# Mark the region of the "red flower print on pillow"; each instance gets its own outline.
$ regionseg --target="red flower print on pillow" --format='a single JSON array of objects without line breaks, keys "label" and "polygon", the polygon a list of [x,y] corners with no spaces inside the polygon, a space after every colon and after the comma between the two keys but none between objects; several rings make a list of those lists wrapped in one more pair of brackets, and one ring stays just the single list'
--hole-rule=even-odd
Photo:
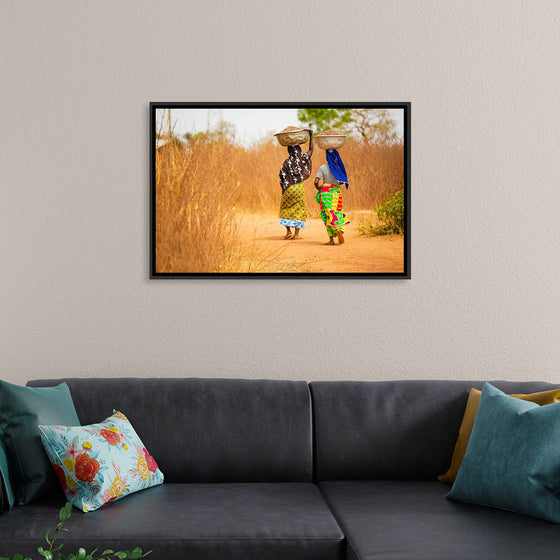
[{"label": "red flower print on pillow", "polygon": [[150,472],[155,472],[158,468],[157,462],[155,460],[148,452],[146,448],[143,448],[143,453],[144,455]]},{"label": "red flower print on pillow", "polygon": [[77,456],[75,464],[75,474],[76,478],[82,481],[89,482],[93,481],[94,478],[98,471],[100,466],[98,461],[88,456],[86,452]]},{"label": "red flower print on pillow", "polygon": [[121,434],[116,431],[110,429],[106,429],[104,428],[100,430],[100,435],[112,446],[114,446],[121,442]]},{"label": "red flower print on pillow", "polygon": [[63,468],[56,464],[52,464],[53,468],[58,479],[62,487],[64,492],[66,492],[68,488],[66,480],[66,476],[65,472]]},{"label": "red flower print on pillow", "polygon": [[100,423],[84,426],[39,425],[41,440],[54,468],[54,472],[59,479],[68,500],[75,506],[85,512],[97,510],[108,502],[120,499],[128,495],[162,483],[164,478],[154,458],[150,455],[129,421],[122,413],[115,413]]}]

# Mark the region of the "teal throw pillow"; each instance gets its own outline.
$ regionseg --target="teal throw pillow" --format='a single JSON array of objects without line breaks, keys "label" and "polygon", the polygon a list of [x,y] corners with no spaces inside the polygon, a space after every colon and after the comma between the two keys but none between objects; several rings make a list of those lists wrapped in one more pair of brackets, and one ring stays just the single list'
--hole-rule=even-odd
[{"label": "teal throw pillow", "polygon": [[58,478],[69,501],[75,506],[85,512],[94,510],[113,500],[122,498],[127,495],[162,483],[164,478],[155,460],[147,450],[125,415],[116,411],[113,415],[98,424],[78,427],[54,425],[50,426],[39,426],[42,441]]},{"label": "teal throw pillow", "polygon": [[16,503],[24,505],[59,489],[58,483],[41,442],[38,424],[61,424],[80,425],[69,389],[66,382],[54,387],[42,387],[38,388],[26,387],[0,381],[0,439],[6,448]]},{"label": "teal throw pillow", "polygon": [[541,406],[535,403],[508,396],[490,384],[484,383],[478,410],[466,453],[452,488],[445,497],[461,501],[503,509],[555,522],[560,524],[560,403]]},{"label": "teal throw pillow", "polygon": [[7,450],[0,439],[0,497],[1,495],[0,504],[0,511],[10,510],[14,505],[15,501],[15,497],[12,483],[10,473]]}]

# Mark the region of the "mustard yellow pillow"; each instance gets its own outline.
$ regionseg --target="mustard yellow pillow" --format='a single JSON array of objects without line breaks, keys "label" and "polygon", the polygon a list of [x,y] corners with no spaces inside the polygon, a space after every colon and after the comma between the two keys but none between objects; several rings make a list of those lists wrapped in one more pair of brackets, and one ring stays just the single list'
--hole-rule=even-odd
[{"label": "mustard yellow pillow", "polygon": [[[451,460],[451,465],[445,474],[438,476],[438,480],[447,483],[453,483],[460,467],[467,448],[479,405],[481,395],[481,391],[474,388],[472,388],[469,395],[466,406],[458,437]],[[512,394],[510,396],[520,399],[533,402],[539,405],[545,405],[560,402],[560,390],[550,390],[529,394]]]}]

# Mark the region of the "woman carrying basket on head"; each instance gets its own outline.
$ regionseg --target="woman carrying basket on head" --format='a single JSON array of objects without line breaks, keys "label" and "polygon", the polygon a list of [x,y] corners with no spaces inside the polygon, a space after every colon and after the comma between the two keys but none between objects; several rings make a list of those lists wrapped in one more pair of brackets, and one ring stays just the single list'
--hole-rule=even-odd
[{"label": "woman carrying basket on head", "polygon": [[[314,185],[318,192],[315,199],[320,205],[321,217],[325,225],[329,239],[328,245],[335,245],[334,238],[336,235],[339,244],[345,243],[343,234],[345,226],[349,221],[343,211],[343,201],[340,186],[345,185],[348,190],[348,180],[343,162],[337,150],[327,148],[326,153],[327,163],[321,166],[318,171],[314,181]],[[321,177],[324,181],[320,186]]]},{"label": "woman carrying basket on head", "polygon": [[[279,176],[282,193],[279,216],[281,225],[285,226],[287,231],[283,239],[298,239],[300,229],[306,227],[307,211],[305,188],[303,181],[311,176],[311,158],[313,151],[313,137],[310,130],[309,139],[309,150],[303,155],[300,145],[287,146],[289,156],[283,163]],[[295,231],[293,235],[291,231],[292,226]]]}]

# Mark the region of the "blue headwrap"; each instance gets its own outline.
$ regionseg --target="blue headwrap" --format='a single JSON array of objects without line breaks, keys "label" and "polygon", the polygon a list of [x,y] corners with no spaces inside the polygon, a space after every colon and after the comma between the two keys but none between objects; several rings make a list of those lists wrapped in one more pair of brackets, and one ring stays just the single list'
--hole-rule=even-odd
[{"label": "blue headwrap", "polygon": [[326,153],[327,161],[330,169],[335,178],[339,181],[346,183],[346,188],[348,188],[348,179],[346,173],[345,167],[341,158],[337,150],[327,150]]}]

